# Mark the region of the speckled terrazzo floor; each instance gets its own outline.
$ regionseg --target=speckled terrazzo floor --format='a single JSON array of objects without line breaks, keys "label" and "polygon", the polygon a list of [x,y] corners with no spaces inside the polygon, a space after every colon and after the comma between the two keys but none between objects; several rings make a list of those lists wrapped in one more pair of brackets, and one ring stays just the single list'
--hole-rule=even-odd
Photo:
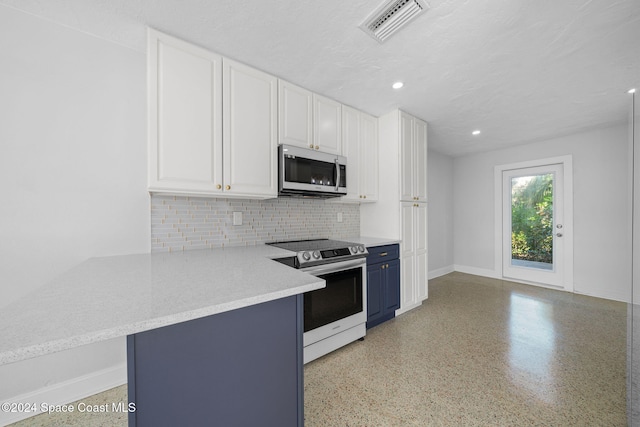
[{"label": "speckled terrazzo floor", "polygon": [[463,274],[454,273],[430,281],[428,300],[419,308],[368,331],[365,341],[353,344],[307,365],[305,369],[305,426],[626,426],[626,304]]},{"label": "speckled terrazzo floor", "polygon": [[[421,307],[368,331],[365,341],[351,344],[305,366],[305,426],[626,426],[626,350],[627,306],[621,303],[458,273],[453,273],[430,281],[429,298]],[[39,416],[20,422],[15,426],[126,426],[126,414],[76,414],[69,416]],[[127,401],[124,386],[82,400],[88,403]]]}]

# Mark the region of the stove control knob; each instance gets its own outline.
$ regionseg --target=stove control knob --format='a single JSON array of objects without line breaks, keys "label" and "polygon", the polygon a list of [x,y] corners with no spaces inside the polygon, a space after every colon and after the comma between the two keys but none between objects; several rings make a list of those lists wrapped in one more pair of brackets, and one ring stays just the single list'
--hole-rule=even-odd
[{"label": "stove control knob", "polygon": [[350,247],[349,249],[352,254],[356,254],[358,251],[357,247],[353,246],[354,247]]},{"label": "stove control knob", "polygon": [[310,252],[303,252],[302,254],[302,258],[307,261],[309,261],[311,257],[312,256],[308,253]]},{"label": "stove control knob", "polygon": [[365,249],[364,245],[359,245],[358,247],[358,251],[363,253],[364,251],[365,253]]},{"label": "stove control knob", "polygon": [[313,257],[316,259],[320,259],[321,257],[321,255],[319,251],[314,251],[313,253]]}]

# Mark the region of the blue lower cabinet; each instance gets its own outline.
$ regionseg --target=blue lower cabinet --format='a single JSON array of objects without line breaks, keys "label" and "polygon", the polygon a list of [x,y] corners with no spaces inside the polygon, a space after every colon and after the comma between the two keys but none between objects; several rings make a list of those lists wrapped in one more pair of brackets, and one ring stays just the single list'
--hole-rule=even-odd
[{"label": "blue lower cabinet", "polygon": [[395,317],[395,312],[400,306],[400,276],[399,245],[388,245],[369,248],[369,255],[367,259],[367,329],[377,325]]},{"label": "blue lower cabinet", "polygon": [[384,288],[385,294],[384,304],[385,302],[384,310],[387,312],[391,311],[395,317],[395,310],[400,309],[400,263],[399,258],[388,262],[385,267],[385,273],[386,283]]},{"label": "blue lower cabinet", "polygon": [[383,271],[378,263],[373,265],[367,266],[367,327],[369,327],[369,322],[373,322],[382,316],[384,307],[383,306],[384,292],[383,287]]},{"label": "blue lower cabinet", "polygon": [[135,412],[129,412],[129,426],[141,427],[176,426],[235,426],[300,427],[304,426],[303,405],[303,393],[302,296],[298,295],[147,331],[128,336],[128,374],[129,402],[135,403]]}]

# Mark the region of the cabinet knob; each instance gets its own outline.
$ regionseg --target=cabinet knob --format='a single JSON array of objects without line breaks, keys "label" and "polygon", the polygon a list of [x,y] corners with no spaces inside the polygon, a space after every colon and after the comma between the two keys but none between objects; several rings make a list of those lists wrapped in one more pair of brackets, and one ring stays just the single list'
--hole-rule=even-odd
[{"label": "cabinet knob", "polygon": [[226,185],[225,188],[225,190],[230,190],[231,189],[230,185]]},{"label": "cabinet knob", "polygon": [[309,148],[314,148],[314,146],[315,145],[311,144],[310,143]]},{"label": "cabinet knob", "polygon": [[366,199],[366,195],[363,195],[363,198]]},{"label": "cabinet knob", "polygon": [[317,144],[315,147],[316,150],[319,150],[319,146]]},{"label": "cabinet knob", "polygon": [[221,189],[222,187],[222,185],[218,184],[216,186],[217,189]]},{"label": "cabinet knob", "polygon": [[383,265],[382,264],[381,269],[385,269],[385,265]]},{"label": "cabinet knob", "polygon": [[362,194],[361,196],[360,194],[359,198],[363,198]]},{"label": "cabinet knob", "polygon": [[386,264],[386,268],[389,268],[389,264]]}]

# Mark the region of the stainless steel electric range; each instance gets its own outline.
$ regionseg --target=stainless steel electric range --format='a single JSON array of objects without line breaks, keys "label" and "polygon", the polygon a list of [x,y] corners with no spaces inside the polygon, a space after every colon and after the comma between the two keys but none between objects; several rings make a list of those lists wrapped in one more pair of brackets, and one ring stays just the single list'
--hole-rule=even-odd
[{"label": "stainless steel electric range", "polygon": [[365,336],[366,332],[366,257],[368,252],[364,245],[348,242],[324,239],[272,242],[267,244],[294,252],[295,256],[277,259],[275,260],[326,280],[326,287],[303,294],[304,308],[304,364]]}]

